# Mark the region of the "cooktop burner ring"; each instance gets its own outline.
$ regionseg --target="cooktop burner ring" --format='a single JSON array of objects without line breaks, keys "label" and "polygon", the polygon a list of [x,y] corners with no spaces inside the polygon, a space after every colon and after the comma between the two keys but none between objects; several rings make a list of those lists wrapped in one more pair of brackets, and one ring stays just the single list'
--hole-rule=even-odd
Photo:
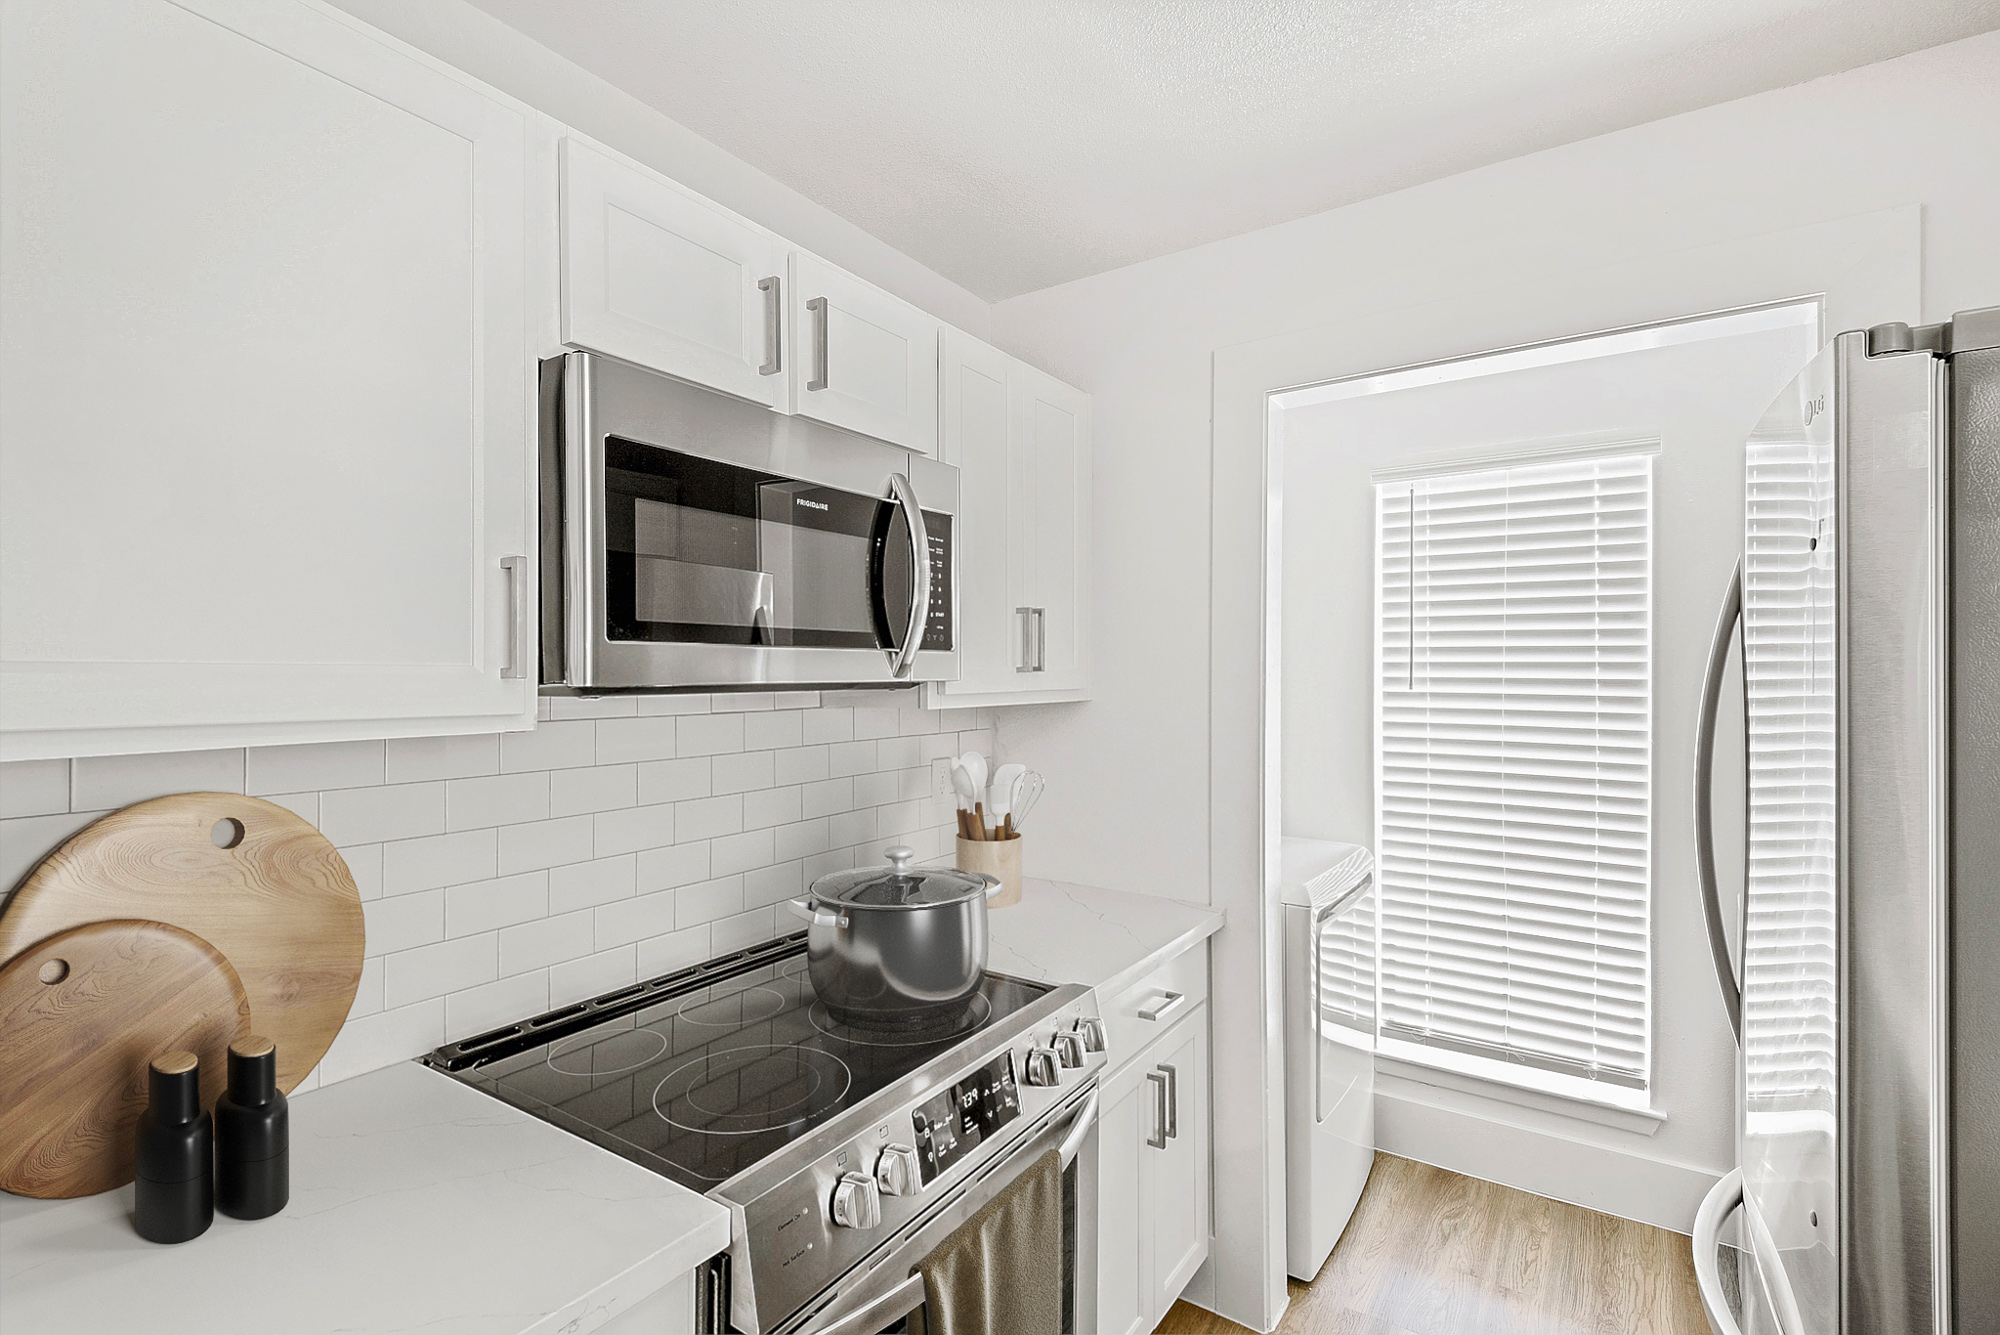
[{"label": "cooktop burner ring", "polygon": [[[649,1028],[635,1028],[602,1035],[587,1031],[551,1045],[545,1060],[550,1069],[565,1075],[588,1077],[614,1075],[633,1070],[652,1062],[667,1050],[668,1042],[665,1036]],[[612,1059],[624,1063],[600,1068],[581,1069],[559,1064],[557,1059],[627,1044],[635,1051],[651,1048],[642,1056],[629,1060],[617,1056]]]},{"label": "cooktop burner ring", "polygon": [[834,1039],[857,1046],[896,1047],[934,1046],[977,1032],[991,1021],[993,1004],[983,992],[975,994],[965,1011],[947,1025],[903,1030],[887,1028],[873,1029],[845,1024],[834,1018],[821,1001],[814,999],[807,1008],[807,1017],[816,1030]]},{"label": "cooktop burner ring", "polygon": [[[671,1126],[700,1134],[736,1136],[761,1134],[838,1106],[853,1084],[852,1070],[839,1057],[815,1049],[779,1044],[755,1044],[704,1054],[673,1068],[656,1086],[651,1101],[655,1113]],[[696,1096],[714,1085],[749,1074],[767,1079],[788,1067],[809,1082],[804,1092],[784,1103],[750,1112],[716,1112],[704,1107]],[[713,1119],[705,1126],[687,1115],[686,1109]],[[741,1102],[740,1094],[725,1096],[724,1102]],[[822,1087],[831,1087],[831,1093],[820,1098]],[[674,1110],[677,1104],[684,1110],[678,1116]]]},{"label": "cooktop burner ring", "polygon": [[[787,1001],[781,993],[769,986],[760,984],[736,991],[702,997],[698,994],[684,999],[675,1013],[676,1018],[690,1024],[712,1028],[740,1028],[770,1019],[786,1009]],[[726,1007],[731,1001],[742,1001],[742,1012],[726,1018],[704,1018],[699,1014],[704,1009]],[[751,1014],[751,997],[757,997],[758,1013]]]}]

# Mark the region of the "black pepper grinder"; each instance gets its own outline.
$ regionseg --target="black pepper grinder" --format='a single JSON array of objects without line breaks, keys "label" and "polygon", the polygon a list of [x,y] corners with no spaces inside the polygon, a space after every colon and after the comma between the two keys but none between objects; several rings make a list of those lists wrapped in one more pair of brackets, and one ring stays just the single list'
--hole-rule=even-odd
[{"label": "black pepper grinder", "polygon": [[275,1045],[267,1037],[249,1036],[230,1045],[227,1058],[227,1091],[218,1099],[214,1113],[216,1141],[216,1206],[229,1216],[247,1220],[266,1218],[282,1210],[289,1200],[288,1100],[277,1090]]},{"label": "black pepper grinder", "polygon": [[193,1052],[175,1051],[154,1058],[149,1067],[149,1104],[137,1123],[137,1166],[135,1188],[135,1229],[143,1238],[160,1243],[180,1243],[201,1235],[212,1223],[214,1205],[212,1119],[201,1107],[198,1058]]}]

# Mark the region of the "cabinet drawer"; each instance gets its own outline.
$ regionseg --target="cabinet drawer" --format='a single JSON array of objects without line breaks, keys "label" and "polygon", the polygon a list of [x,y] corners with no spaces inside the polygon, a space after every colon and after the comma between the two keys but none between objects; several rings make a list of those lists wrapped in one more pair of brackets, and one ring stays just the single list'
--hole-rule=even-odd
[{"label": "cabinet drawer", "polygon": [[[1107,1029],[1107,1045],[1111,1060],[1107,1073],[1118,1071],[1205,1001],[1208,994],[1208,953],[1206,941],[1173,958],[1142,979],[1101,1001]],[[1157,1018],[1144,1018],[1149,1012]]]}]

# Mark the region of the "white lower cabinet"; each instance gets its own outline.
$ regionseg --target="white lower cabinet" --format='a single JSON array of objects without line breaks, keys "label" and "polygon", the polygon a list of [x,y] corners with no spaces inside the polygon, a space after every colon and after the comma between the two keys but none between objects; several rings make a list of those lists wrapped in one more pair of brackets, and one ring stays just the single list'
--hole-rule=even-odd
[{"label": "white lower cabinet", "polygon": [[1101,1100],[1099,1153],[1098,1314],[1100,1330],[1109,1335],[1151,1332],[1208,1256],[1210,1237],[1207,1008],[1202,1003],[1105,1080]]},{"label": "white lower cabinet", "polygon": [[534,582],[530,229],[543,223],[530,180],[542,171],[553,138],[531,110],[320,5],[284,0],[9,0],[0,11],[0,613],[0,758],[29,758],[527,728],[536,716],[529,616]]}]

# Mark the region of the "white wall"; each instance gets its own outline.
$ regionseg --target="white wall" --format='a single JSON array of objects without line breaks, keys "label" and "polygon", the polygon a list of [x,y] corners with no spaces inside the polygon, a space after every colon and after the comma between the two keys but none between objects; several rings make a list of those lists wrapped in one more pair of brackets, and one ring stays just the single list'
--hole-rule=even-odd
[{"label": "white wall", "polygon": [[337,7],[622,152],[961,329],[985,339],[989,335],[988,303],[836,214],[725,151],[619,89],[462,0],[330,0]]},{"label": "white wall", "polygon": [[925,859],[949,850],[954,804],[933,795],[932,760],[993,746],[987,711],[918,709],[914,693],[821,696],[818,692],[542,701],[545,717],[532,732],[19,762],[0,765],[0,894],[7,894],[46,853],[111,809],[184,790],[260,795],[313,821],[348,862],[362,894],[367,941],[359,989],[346,1026],[302,1090],[361,1074],[502,1024],[794,930],[780,903],[829,870],[878,864],[883,845],[907,842]]},{"label": "white wall", "polygon": [[[1365,346],[1376,323],[1396,316],[1397,334],[1368,369],[1602,327],[1559,324],[1604,271],[1700,264],[1696,249],[1912,205],[1922,206],[1921,307],[1903,318],[1930,320],[2000,300],[2000,96],[2000,35],[1992,35],[1580,143],[999,304],[994,311],[994,340],[1095,396],[1095,699],[1080,705],[1010,711],[1000,722],[1001,749],[1048,774],[1051,797],[1038,818],[1035,872],[1218,904],[1232,917],[1217,945],[1217,1052],[1247,1051],[1268,1040],[1251,990],[1260,969],[1255,839],[1211,816],[1254,798],[1254,717],[1211,691],[1212,664],[1256,651],[1257,567],[1218,549],[1211,511],[1224,491],[1260,490],[1254,455],[1215,456],[1218,352],[1336,323],[1348,346]],[[1621,1182],[1550,1152],[1550,1142],[1496,1117],[1474,1124],[1451,1112],[1434,1115],[1429,1135],[1491,1146],[1519,1184],[1615,1209]],[[1219,1224],[1249,1228],[1258,1210],[1225,1219],[1233,1174],[1221,1173],[1226,1146],[1257,1134],[1217,1108]],[[1217,1081],[1248,1091],[1270,1068],[1225,1072],[1218,1059]],[[1474,300],[1487,306],[1472,347],[1456,312]],[[1659,318],[1713,307],[1674,304],[1668,299],[1635,318]],[[1210,762],[1226,762],[1230,790],[1211,790]],[[1211,617],[1226,625],[1227,641],[1211,639]],[[1716,1165],[1679,1165],[1697,1177]]]}]

